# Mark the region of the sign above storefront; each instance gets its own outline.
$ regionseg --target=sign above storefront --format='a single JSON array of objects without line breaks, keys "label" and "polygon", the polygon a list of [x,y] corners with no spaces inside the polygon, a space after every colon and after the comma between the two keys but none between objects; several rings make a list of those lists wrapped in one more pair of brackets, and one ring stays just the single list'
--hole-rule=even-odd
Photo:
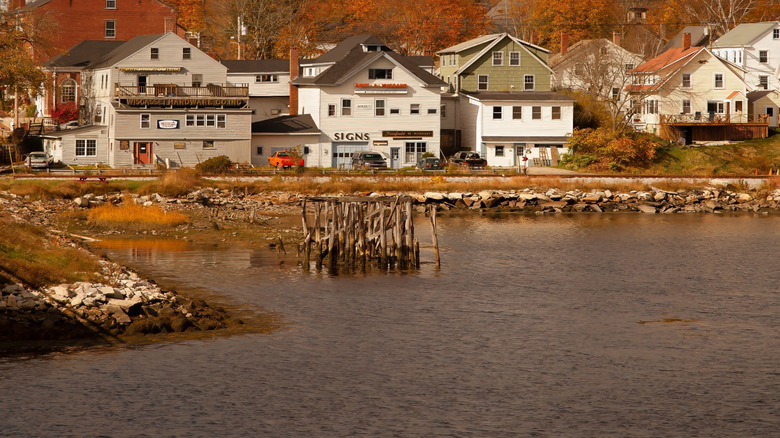
[{"label": "sign above storefront", "polygon": [[179,120],[159,120],[158,119],[157,124],[158,129],[179,129]]},{"label": "sign above storefront", "polygon": [[366,141],[371,139],[369,133],[344,132],[336,132],[333,137],[334,141]]},{"label": "sign above storefront", "polygon": [[245,104],[245,100],[240,98],[181,98],[150,97],[146,98],[132,98],[122,99],[122,103],[129,106],[156,106],[179,107],[240,107]]},{"label": "sign above storefront", "polygon": [[433,131],[382,131],[382,136],[385,137],[433,137]]},{"label": "sign above storefront", "polygon": [[118,70],[124,72],[178,72],[182,70],[182,67],[119,67]]}]

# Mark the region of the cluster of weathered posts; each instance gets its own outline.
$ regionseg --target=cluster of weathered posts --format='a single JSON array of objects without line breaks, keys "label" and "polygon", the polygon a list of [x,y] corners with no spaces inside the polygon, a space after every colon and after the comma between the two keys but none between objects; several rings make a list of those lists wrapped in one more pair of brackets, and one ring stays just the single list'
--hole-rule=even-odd
[{"label": "cluster of weathered posts", "polygon": [[[414,236],[413,209],[413,201],[411,197],[398,195],[394,197],[309,197],[303,201],[302,218],[304,240],[301,249],[304,259],[304,266],[308,267],[313,258],[318,268],[324,264],[333,267],[339,266],[366,267],[374,265],[384,269],[415,269],[420,267],[420,243]],[[436,210],[434,206],[430,211],[433,246],[436,266],[440,267],[440,262],[436,228]]]}]

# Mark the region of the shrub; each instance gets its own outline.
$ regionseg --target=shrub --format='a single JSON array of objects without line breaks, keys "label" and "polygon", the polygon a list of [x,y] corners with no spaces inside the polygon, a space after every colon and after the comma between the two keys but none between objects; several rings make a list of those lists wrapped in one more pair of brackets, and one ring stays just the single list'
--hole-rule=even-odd
[{"label": "shrub", "polygon": [[565,161],[576,167],[589,166],[599,168],[608,168],[612,170],[619,170],[629,167],[647,167],[655,157],[660,145],[648,136],[634,133],[623,134],[605,129],[576,129],[569,140],[570,156]]},{"label": "shrub", "polygon": [[57,105],[52,112],[52,116],[59,119],[59,123],[63,123],[74,120],[78,119],[79,114],[79,110],[76,102],[67,102],[69,103],[61,104]]},{"label": "shrub", "polygon": [[233,168],[233,163],[228,157],[224,155],[219,155],[221,156],[213,157],[208,159],[203,162],[196,165],[196,169],[205,174],[222,174],[227,173]]}]

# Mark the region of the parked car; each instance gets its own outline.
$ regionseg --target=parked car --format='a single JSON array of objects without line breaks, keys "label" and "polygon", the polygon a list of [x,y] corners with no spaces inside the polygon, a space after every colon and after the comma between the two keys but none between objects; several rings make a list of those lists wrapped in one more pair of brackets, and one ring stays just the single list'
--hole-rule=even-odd
[{"label": "parked car", "polygon": [[423,170],[440,170],[444,168],[444,163],[440,159],[433,157],[428,157],[422,158],[417,162],[416,168]]},{"label": "parked car", "polygon": [[452,156],[450,160],[452,163],[464,166],[471,168],[477,168],[486,166],[487,163],[485,159],[481,158],[477,152],[471,151],[461,151]]},{"label": "parked car", "polygon": [[31,152],[26,158],[25,165],[30,168],[48,168],[52,161],[50,157],[44,152]]},{"label": "parked car", "polygon": [[70,129],[74,129],[79,127],[79,123],[76,119],[72,121],[66,122],[59,125],[59,129],[61,130]]},{"label": "parked car", "polygon": [[286,168],[290,168],[297,165],[302,166],[304,165],[304,160],[301,158],[296,160],[292,153],[288,150],[284,150],[282,151],[278,151],[268,158],[269,165],[278,169]]},{"label": "parked car", "polygon": [[357,151],[352,153],[351,158],[351,165],[353,169],[387,169],[387,164],[385,158],[380,153],[372,151]]}]

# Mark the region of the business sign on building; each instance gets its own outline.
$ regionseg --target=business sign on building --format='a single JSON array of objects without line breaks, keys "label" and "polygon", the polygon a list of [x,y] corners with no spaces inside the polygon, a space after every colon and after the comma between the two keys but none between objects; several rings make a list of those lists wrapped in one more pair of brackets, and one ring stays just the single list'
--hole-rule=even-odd
[{"label": "business sign on building", "polygon": [[157,123],[157,128],[160,129],[179,129],[179,121],[177,120],[158,120]]},{"label": "business sign on building", "polygon": [[398,130],[396,131],[382,131],[382,137],[393,137],[395,138],[400,137],[433,137],[433,131],[402,131]]}]

